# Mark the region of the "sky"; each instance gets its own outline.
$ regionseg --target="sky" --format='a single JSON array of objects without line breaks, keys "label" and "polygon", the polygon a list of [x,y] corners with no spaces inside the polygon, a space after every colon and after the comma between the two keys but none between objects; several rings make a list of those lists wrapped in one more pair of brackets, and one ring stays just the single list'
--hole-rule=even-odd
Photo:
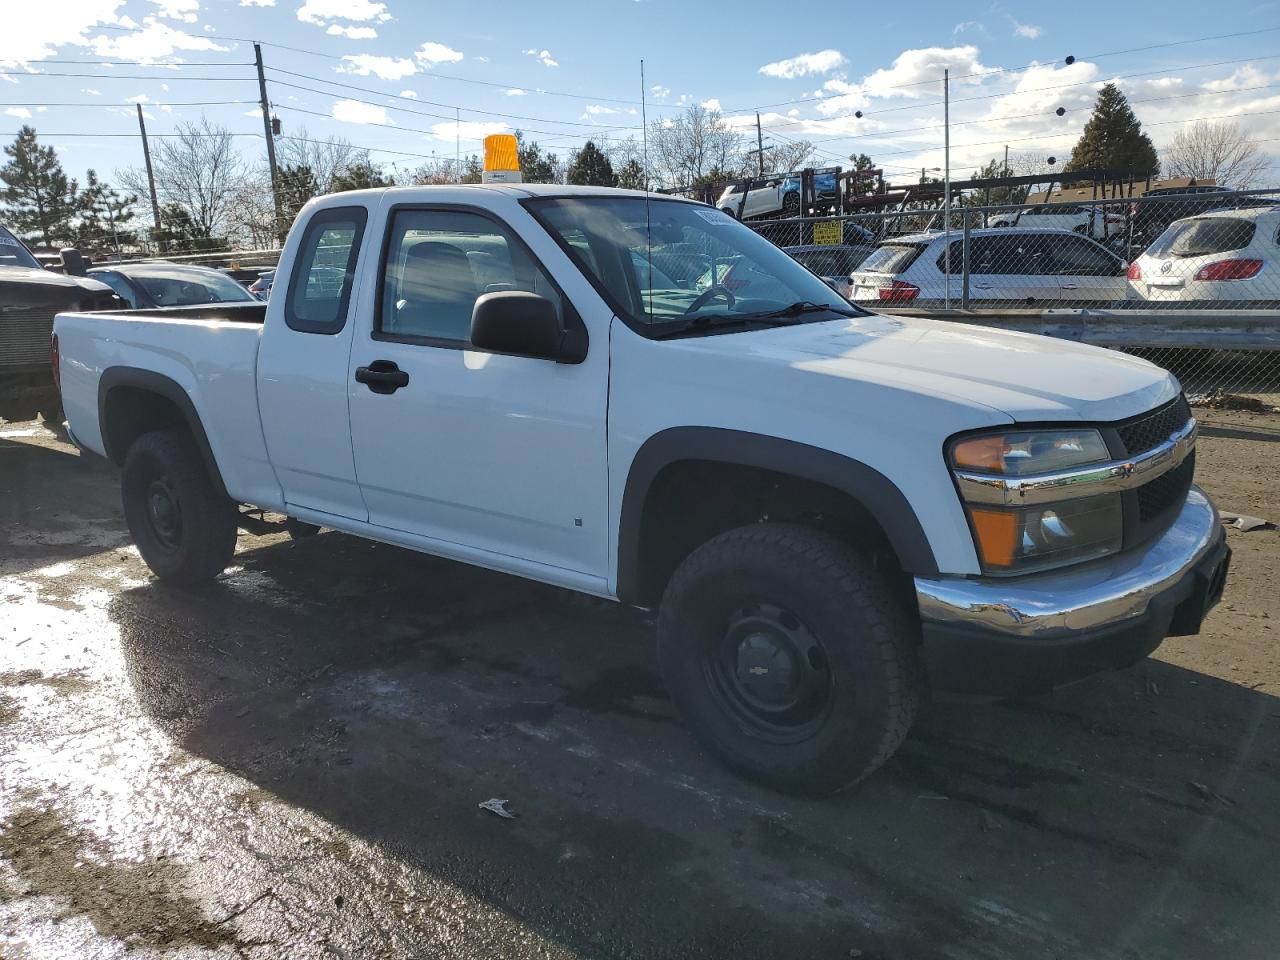
[{"label": "sky", "polygon": [[702,103],[753,136],[759,110],[766,145],[804,138],[814,143],[819,163],[839,164],[855,151],[868,153],[892,181],[905,182],[943,164],[942,71],[951,70],[951,170],[961,178],[1009,147],[1011,156],[1037,163],[1052,155],[1064,162],[1103,81],[1117,81],[1159,148],[1191,119],[1230,118],[1280,162],[1280,0],[1247,0],[1228,18],[1203,16],[1203,5],[1171,0],[1134,18],[1113,2],[1082,0],[1069,5],[934,0],[877,5],[811,0],[789,21],[785,5],[744,0],[723,7],[666,0],[561,0],[532,4],[380,0],[11,0],[0,39],[0,115],[7,123],[6,142],[26,122],[58,150],[67,173],[82,179],[90,166],[104,176],[142,163],[134,104],[142,102],[150,135],[162,136],[202,116],[233,131],[246,158],[265,156],[252,41],[262,41],[269,99],[286,136],[343,137],[400,174],[478,151],[485,134],[518,130],[563,156],[588,140],[639,138],[642,110],[653,121]]}]

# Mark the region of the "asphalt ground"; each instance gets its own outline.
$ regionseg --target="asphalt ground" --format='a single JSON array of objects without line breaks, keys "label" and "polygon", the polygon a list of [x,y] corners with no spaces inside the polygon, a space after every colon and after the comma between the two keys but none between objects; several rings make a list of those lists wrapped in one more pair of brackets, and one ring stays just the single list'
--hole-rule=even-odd
[{"label": "asphalt ground", "polygon": [[[241,535],[235,568],[206,588],[185,591],[156,584],[130,544],[120,513],[116,469],[87,458],[36,423],[0,424],[0,959],[162,957],[1019,958],[1273,958],[1280,954],[1280,585],[1277,531],[1228,532],[1236,559],[1225,599],[1200,636],[1168,640],[1151,660],[1026,703],[982,706],[931,702],[895,760],[856,791],[818,802],[784,797],[731,776],[697,748],[675,717],[654,670],[650,625],[642,614],[507,577],[328,532],[307,540]],[[1197,410],[1204,423],[1199,480],[1225,508],[1280,520],[1280,418]],[[478,806],[492,799],[506,800],[509,819]]]}]

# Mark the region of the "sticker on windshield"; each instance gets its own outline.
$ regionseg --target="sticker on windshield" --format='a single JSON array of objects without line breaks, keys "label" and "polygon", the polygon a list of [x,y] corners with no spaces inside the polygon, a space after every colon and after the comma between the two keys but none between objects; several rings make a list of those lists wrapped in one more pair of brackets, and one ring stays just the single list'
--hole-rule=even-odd
[{"label": "sticker on windshield", "polygon": [[6,233],[0,233],[0,245],[15,246],[21,246],[20,242],[12,236]]},{"label": "sticker on windshield", "polygon": [[704,209],[698,208],[694,212],[707,222],[717,225],[723,225],[728,222],[733,222],[733,218],[719,210],[711,209]]}]

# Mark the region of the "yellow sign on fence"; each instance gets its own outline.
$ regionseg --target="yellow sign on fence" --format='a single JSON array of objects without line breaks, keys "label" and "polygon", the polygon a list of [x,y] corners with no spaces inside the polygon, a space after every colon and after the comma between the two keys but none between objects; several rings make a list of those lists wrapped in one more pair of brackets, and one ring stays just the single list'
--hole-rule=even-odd
[{"label": "yellow sign on fence", "polygon": [[842,233],[840,221],[836,220],[813,222],[813,244],[820,245],[836,245],[842,242]]}]

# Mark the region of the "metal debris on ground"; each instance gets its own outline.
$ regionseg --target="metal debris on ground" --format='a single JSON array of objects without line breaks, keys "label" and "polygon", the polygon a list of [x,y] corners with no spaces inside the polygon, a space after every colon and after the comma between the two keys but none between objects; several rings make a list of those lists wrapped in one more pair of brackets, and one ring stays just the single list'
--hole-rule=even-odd
[{"label": "metal debris on ground", "polygon": [[1238,514],[1219,510],[1219,519],[1223,523],[1245,532],[1261,529],[1274,529],[1274,524],[1266,519],[1247,515]]},{"label": "metal debris on ground", "polygon": [[479,808],[486,810],[500,817],[508,819],[512,819],[516,818],[516,814],[508,810],[506,806],[507,802],[505,799],[493,798],[477,804]]},{"label": "metal debris on ground", "polygon": [[1206,393],[1189,395],[1187,399],[1190,405],[1194,407],[1207,407],[1212,409],[1229,410],[1241,410],[1255,412],[1266,412],[1268,408],[1259,398],[1230,393],[1219,389],[1215,389]]}]

